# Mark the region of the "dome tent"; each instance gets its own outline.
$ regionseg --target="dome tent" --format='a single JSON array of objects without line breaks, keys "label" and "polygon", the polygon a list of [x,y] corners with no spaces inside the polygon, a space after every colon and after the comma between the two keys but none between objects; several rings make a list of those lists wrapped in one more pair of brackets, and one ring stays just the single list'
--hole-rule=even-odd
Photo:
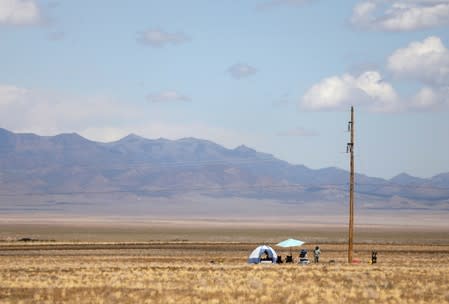
[{"label": "dome tent", "polygon": [[276,263],[277,259],[277,255],[275,251],[270,247],[266,245],[261,245],[254,249],[248,258],[248,263],[251,264],[256,264],[261,263],[262,259],[261,258],[265,253],[266,252],[268,253],[269,261],[273,262],[271,263]]}]

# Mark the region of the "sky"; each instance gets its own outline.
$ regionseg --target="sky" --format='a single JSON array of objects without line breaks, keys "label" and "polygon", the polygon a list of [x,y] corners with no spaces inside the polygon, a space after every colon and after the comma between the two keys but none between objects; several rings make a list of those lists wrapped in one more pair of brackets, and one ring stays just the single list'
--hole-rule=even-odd
[{"label": "sky", "polygon": [[356,172],[388,179],[402,172],[421,177],[430,177],[449,170],[449,0],[368,0],[346,1],[314,0],[250,0],[240,1],[166,0],[104,1],[0,0],[0,127],[16,132],[29,132],[44,135],[75,132],[91,140],[110,142],[132,133],[148,138],[170,138],[196,137],[210,140],[229,148],[245,145],[295,164],[302,164],[314,169],[328,167],[348,168],[349,158],[345,152],[349,136],[347,129],[351,104],[355,109],[355,148]]}]

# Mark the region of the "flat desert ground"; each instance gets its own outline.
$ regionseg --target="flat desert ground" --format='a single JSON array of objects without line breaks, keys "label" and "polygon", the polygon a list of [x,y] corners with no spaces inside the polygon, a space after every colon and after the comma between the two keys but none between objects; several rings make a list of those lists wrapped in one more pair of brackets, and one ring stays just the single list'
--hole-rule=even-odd
[{"label": "flat desert ground", "polygon": [[[80,219],[7,217],[0,220],[0,303],[449,303],[449,228],[445,225],[428,225],[420,226],[415,223],[397,225],[385,224],[356,225],[354,252],[355,263],[347,263],[347,226],[339,224],[320,224],[313,221],[304,221],[265,219],[252,220],[236,219],[219,220],[207,219],[150,219],[88,218]],[[290,250],[276,247],[275,243],[291,237],[307,241],[302,247],[310,251],[318,244],[322,251],[320,263],[303,266],[296,264],[262,265],[247,265],[246,258],[258,244],[268,244],[284,257]],[[371,249],[378,250],[378,264],[369,264]],[[293,248],[294,259],[298,258],[298,248]],[[30,238],[34,241],[18,241],[23,238]]]}]

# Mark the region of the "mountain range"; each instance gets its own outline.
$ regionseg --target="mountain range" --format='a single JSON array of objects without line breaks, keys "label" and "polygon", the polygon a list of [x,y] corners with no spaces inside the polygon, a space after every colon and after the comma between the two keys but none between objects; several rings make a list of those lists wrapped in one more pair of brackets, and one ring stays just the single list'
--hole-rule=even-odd
[{"label": "mountain range", "polygon": [[[294,165],[243,145],[233,149],[228,149],[211,141],[193,138],[185,138],[177,140],[160,139],[148,139],[132,134],[117,141],[106,143],[91,141],[75,133],[46,136],[14,133],[0,128],[0,206],[3,211],[34,210],[36,206],[47,206],[50,211],[52,203],[59,202],[59,208],[69,199],[71,203],[94,201],[93,197],[102,197],[102,202],[125,201],[131,197],[147,200],[162,198],[181,201],[184,197],[200,197],[209,200],[229,198],[254,201],[267,200],[282,204],[311,204],[320,205],[346,201],[348,194],[348,171],[333,167],[314,170],[302,165]],[[360,208],[375,209],[404,209],[449,210],[449,173],[443,173],[430,178],[419,178],[402,173],[388,180],[356,174],[356,196],[361,203]],[[18,210],[18,206],[28,206]]]}]

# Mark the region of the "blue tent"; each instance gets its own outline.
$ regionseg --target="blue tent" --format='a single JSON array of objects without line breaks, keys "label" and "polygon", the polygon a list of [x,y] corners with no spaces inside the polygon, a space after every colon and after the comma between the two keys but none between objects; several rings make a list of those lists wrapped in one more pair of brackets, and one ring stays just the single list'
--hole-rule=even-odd
[{"label": "blue tent", "polygon": [[277,259],[277,255],[275,251],[270,247],[266,245],[261,245],[252,251],[252,252],[248,258],[248,263],[251,264],[256,264],[261,263],[262,259],[262,256],[268,255],[269,260],[266,261],[273,263],[276,263]]}]

